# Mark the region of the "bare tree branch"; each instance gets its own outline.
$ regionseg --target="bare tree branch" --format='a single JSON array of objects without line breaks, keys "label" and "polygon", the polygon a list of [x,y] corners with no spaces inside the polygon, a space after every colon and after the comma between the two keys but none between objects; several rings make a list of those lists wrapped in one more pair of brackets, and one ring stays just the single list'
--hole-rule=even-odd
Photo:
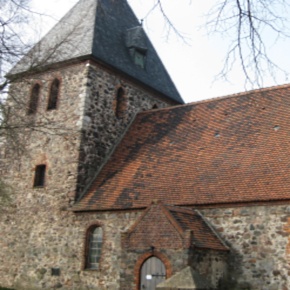
[{"label": "bare tree branch", "polygon": [[[6,74],[9,67],[25,55],[27,55],[18,64],[26,70],[25,75],[21,73],[17,72],[7,77],[5,74],[0,75],[0,137],[8,138],[12,147],[13,145],[24,148],[24,143],[23,135],[27,134],[27,131],[33,131],[42,132],[46,134],[64,135],[73,130],[72,128],[64,128],[60,122],[55,122],[50,119],[43,113],[41,117],[41,121],[34,122],[34,118],[27,118],[28,99],[19,97],[20,93],[10,90],[8,99],[7,90],[10,82],[22,82],[21,88],[31,86],[31,77],[26,79],[27,73],[32,74],[57,61],[70,50],[77,51],[78,49],[73,38],[75,32],[77,35],[81,22],[80,18],[79,23],[67,24],[65,29],[62,30],[61,39],[55,38],[48,41],[41,41],[35,45],[33,49],[29,50],[31,46],[24,43],[20,35],[15,29],[16,24],[29,21],[28,19],[29,15],[23,15],[23,10],[32,13],[27,4],[30,0],[15,0],[8,2],[11,0],[0,0],[0,3],[4,3],[7,10],[4,16],[0,15],[0,59],[4,60],[5,72]],[[21,145],[21,137],[23,141]]]},{"label": "bare tree branch", "polygon": [[[156,11],[160,12],[164,20],[164,27],[166,32],[166,36],[168,39],[169,35],[173,34],[183,41],[184,43],[188,44],[188,40],[186,36],[180,31],[172,21],[170,17],[169,17],[163,4],[166,1],[160,0],[155,0],[153,5],[143,18],[141,21],[142,23],[145,19],[146,21],[152,13]],[[191,2],[190,0],[189,3]]]},{"label": "bare tree branch", "polygon": [[[228,76],[234,65],[239,64],[245,76],[245,87],[262,86],[264,78],[269,75],[276,81],[276,72],[282,72],[286,78],[289,74],[276,64],[270,55],[268,48],[270,42],[274,42],[281,38],[289,38],[290,35],[287,28],[288,17],[283,16],[282,11],[289,11],[289,5],[283,0],[275,0],[271,1],[267,0],[219,0],[209,13],[209,18],[207,26],[210,33],[218,33],[223,36],[225,35],[231,39],[225,59],[223,68],[219,76],[228,80]],[[273,35],[274,37],[269,42],[269,35]]]}]

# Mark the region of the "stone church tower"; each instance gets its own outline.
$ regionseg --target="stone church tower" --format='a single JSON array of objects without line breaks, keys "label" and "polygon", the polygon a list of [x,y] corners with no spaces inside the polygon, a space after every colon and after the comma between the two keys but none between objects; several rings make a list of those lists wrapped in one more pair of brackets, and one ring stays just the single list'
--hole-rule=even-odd
[{"label": "stone church tower", "polygon": [[10,72],[11,85],[7,105],[6,120],[12,129],[4,140],[0,138],[0,187],[4,181],[10,197],[7,204],[0,203],[0,286],[20,290],[56,289],[71,290],[211,289],[234,290],[290,290],[290,158],[288,153],[290,141],[290,85],[264,89],[180,106],[183,102],[145,33],[125,0],[81,0]]},{"label": "stone church tower", "polygon": [[[133,13],[126,0],[81,0],[10,72],[10,77],[13,81],[10,88],[10,124],[23,124],[23,128],[18,131],[17,140],[21,153],[15,154],[15,146],[7,146],[1,157],[1,171],[3,179],[11,186],[13,194],[10,206],[1,210],[0,267],[0,285],[19,287],[16,289],[50,289],[62,285],[68,289],[81,289],[79,283],[81,279],[79,270],[82,257],[83,230],[91,221],[81,221],[69,211],[70,206],[80,197],[126,130],[137,112],[181,104],[182,100],[153,47]],[[89,289],[101,289],[102,282],[97,283],[92,281],[111,279],[108,271],[108,277],[87,277],[83,290],[91,283],[98,285]],[[113,279],[111,287],[105,289],[115,289],[118,278]],[[59,271],[64,278],[62,281],[58,280]]]},{"label": "stone church tower", "polygon": [[[50,172],[50,163],[64,163],[59,167],[61,178],[61,184],[67,183],[64,179],[64,172],[69,172],[70,179],[77,179],[77,192],[81,193],[82,189],[96,173],[106,157],[125,131],[137,112],[179,104],[183,102],[145,33],[125,0],[120,1],[106,0],[99,1],[87,0],[81,0],[12,70],[9,75],[17,80],[12,84],[10,93],[13,99],[16,95],[22,98],[21,106],[12,107],[11,110],[23,111],[22,116],[37,125],[39,129],[29,137],[27,150],[31,158],[35,160],[35,167],[39,162],[47,166],[46,171]],[[52,174],[51,178],[45,180],[45,186],[51,180],[54,185],[57,177]],[[36,149],[42,156],[41,160],[37,159]],[[65,168],[69,164],[76,169]],[[71,188],[72,197],[75,189]]]}]

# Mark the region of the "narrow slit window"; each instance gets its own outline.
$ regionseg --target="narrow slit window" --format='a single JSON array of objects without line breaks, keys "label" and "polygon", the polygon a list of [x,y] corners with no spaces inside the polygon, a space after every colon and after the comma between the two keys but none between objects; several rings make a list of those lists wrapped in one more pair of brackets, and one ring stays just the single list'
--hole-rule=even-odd
[{"label": "narrow slit window", "polygon": [[54,79],[54,80],[51,85],[49,96],[47,110],[55,110],[57,107],[57,105],[59,94],[60,81],[58,79]]},{"label": "narrow slit window", "polygon": [[88,237],[87,258],[86,268],[91,269],[98,269],[99,267],[100,260],[102,247],[103,239],[103,231],[101,227],[95,227],[91,229],[90,229],[88,233]]},{"label": "narrow slit window", "polygon": [[127,102],[124,91],[122,88],[119,88],[116,95],[116,103],[115,114],[118,119],[120,119],[124,117],[127,107]]},{"label": "narrow slit window", "polygon": [[34,183],[34,187],[44,187],[45,181],[45,175],[46,169],[46,165],[42,165],[44,164],[40,165],[37,165],[35,170]]},{"label": "narrow slit window", "polygon": [[37,110],[39,98],[40,90],[40,86],[39,84],[35,84],[31,92],[30,98],[28,106],[27,114],[30,115],[35,114]]}]

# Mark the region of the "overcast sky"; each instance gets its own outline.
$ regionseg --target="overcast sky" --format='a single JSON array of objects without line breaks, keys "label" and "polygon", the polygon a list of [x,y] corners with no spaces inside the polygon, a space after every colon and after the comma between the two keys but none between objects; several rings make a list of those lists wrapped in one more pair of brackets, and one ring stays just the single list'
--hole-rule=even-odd
[{"label": "overcast sky", "polygon": [[[204,24],[206,20],[205,16],[214,1],[212,0],[166,0],[166,12],[179,32],[184,36],[184,39],[179,38],[172,32],[168,35],[168,31],[163,18],[157,11],[150,14],[146,19],[143,25],[145,29],[174,82],[181,95],[186,102],[190,102],[237,93],[245,90],[244,81],[244,75],[239,67],[235,67],[229,77],[229,81],[221,80],[216,80],[216,77],[221,70],[226,53],[227,45],[227,40],[219,36],[208,35]],[[41,21],[38,20],[36,27],[39,35],[43,34],[54,24],[54,20],[60,19],[78,0],[52,0],[48,1],[38,0],[32,0],[34,9],[53,17],[42,17]],[[289,41],[284,41],[277,47],[270,47],[270,51],[278,63],[283,66],[285,70],[290,70],[290,60],[287,49],[290,45]],[[155,0],[128,0],[131,6],[139,19],[145,18]],[[287,83],[288,80],[283,76],[278,76],[276,84],[273,80],[265,79],[264,86],[269,86]]]}]

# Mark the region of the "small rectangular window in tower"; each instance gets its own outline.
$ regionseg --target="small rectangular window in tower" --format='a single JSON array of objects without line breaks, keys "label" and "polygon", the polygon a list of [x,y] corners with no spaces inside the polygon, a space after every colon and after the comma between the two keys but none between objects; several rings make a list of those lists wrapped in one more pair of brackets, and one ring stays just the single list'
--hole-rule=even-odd
[{"label": "small rectangular window in tower", "polygon": [[45,179],[45,177],[46,165],[42,165],[44,164],[41,165],[37,165],[35,170],[34,183],[34,187],[44,187]]}]

